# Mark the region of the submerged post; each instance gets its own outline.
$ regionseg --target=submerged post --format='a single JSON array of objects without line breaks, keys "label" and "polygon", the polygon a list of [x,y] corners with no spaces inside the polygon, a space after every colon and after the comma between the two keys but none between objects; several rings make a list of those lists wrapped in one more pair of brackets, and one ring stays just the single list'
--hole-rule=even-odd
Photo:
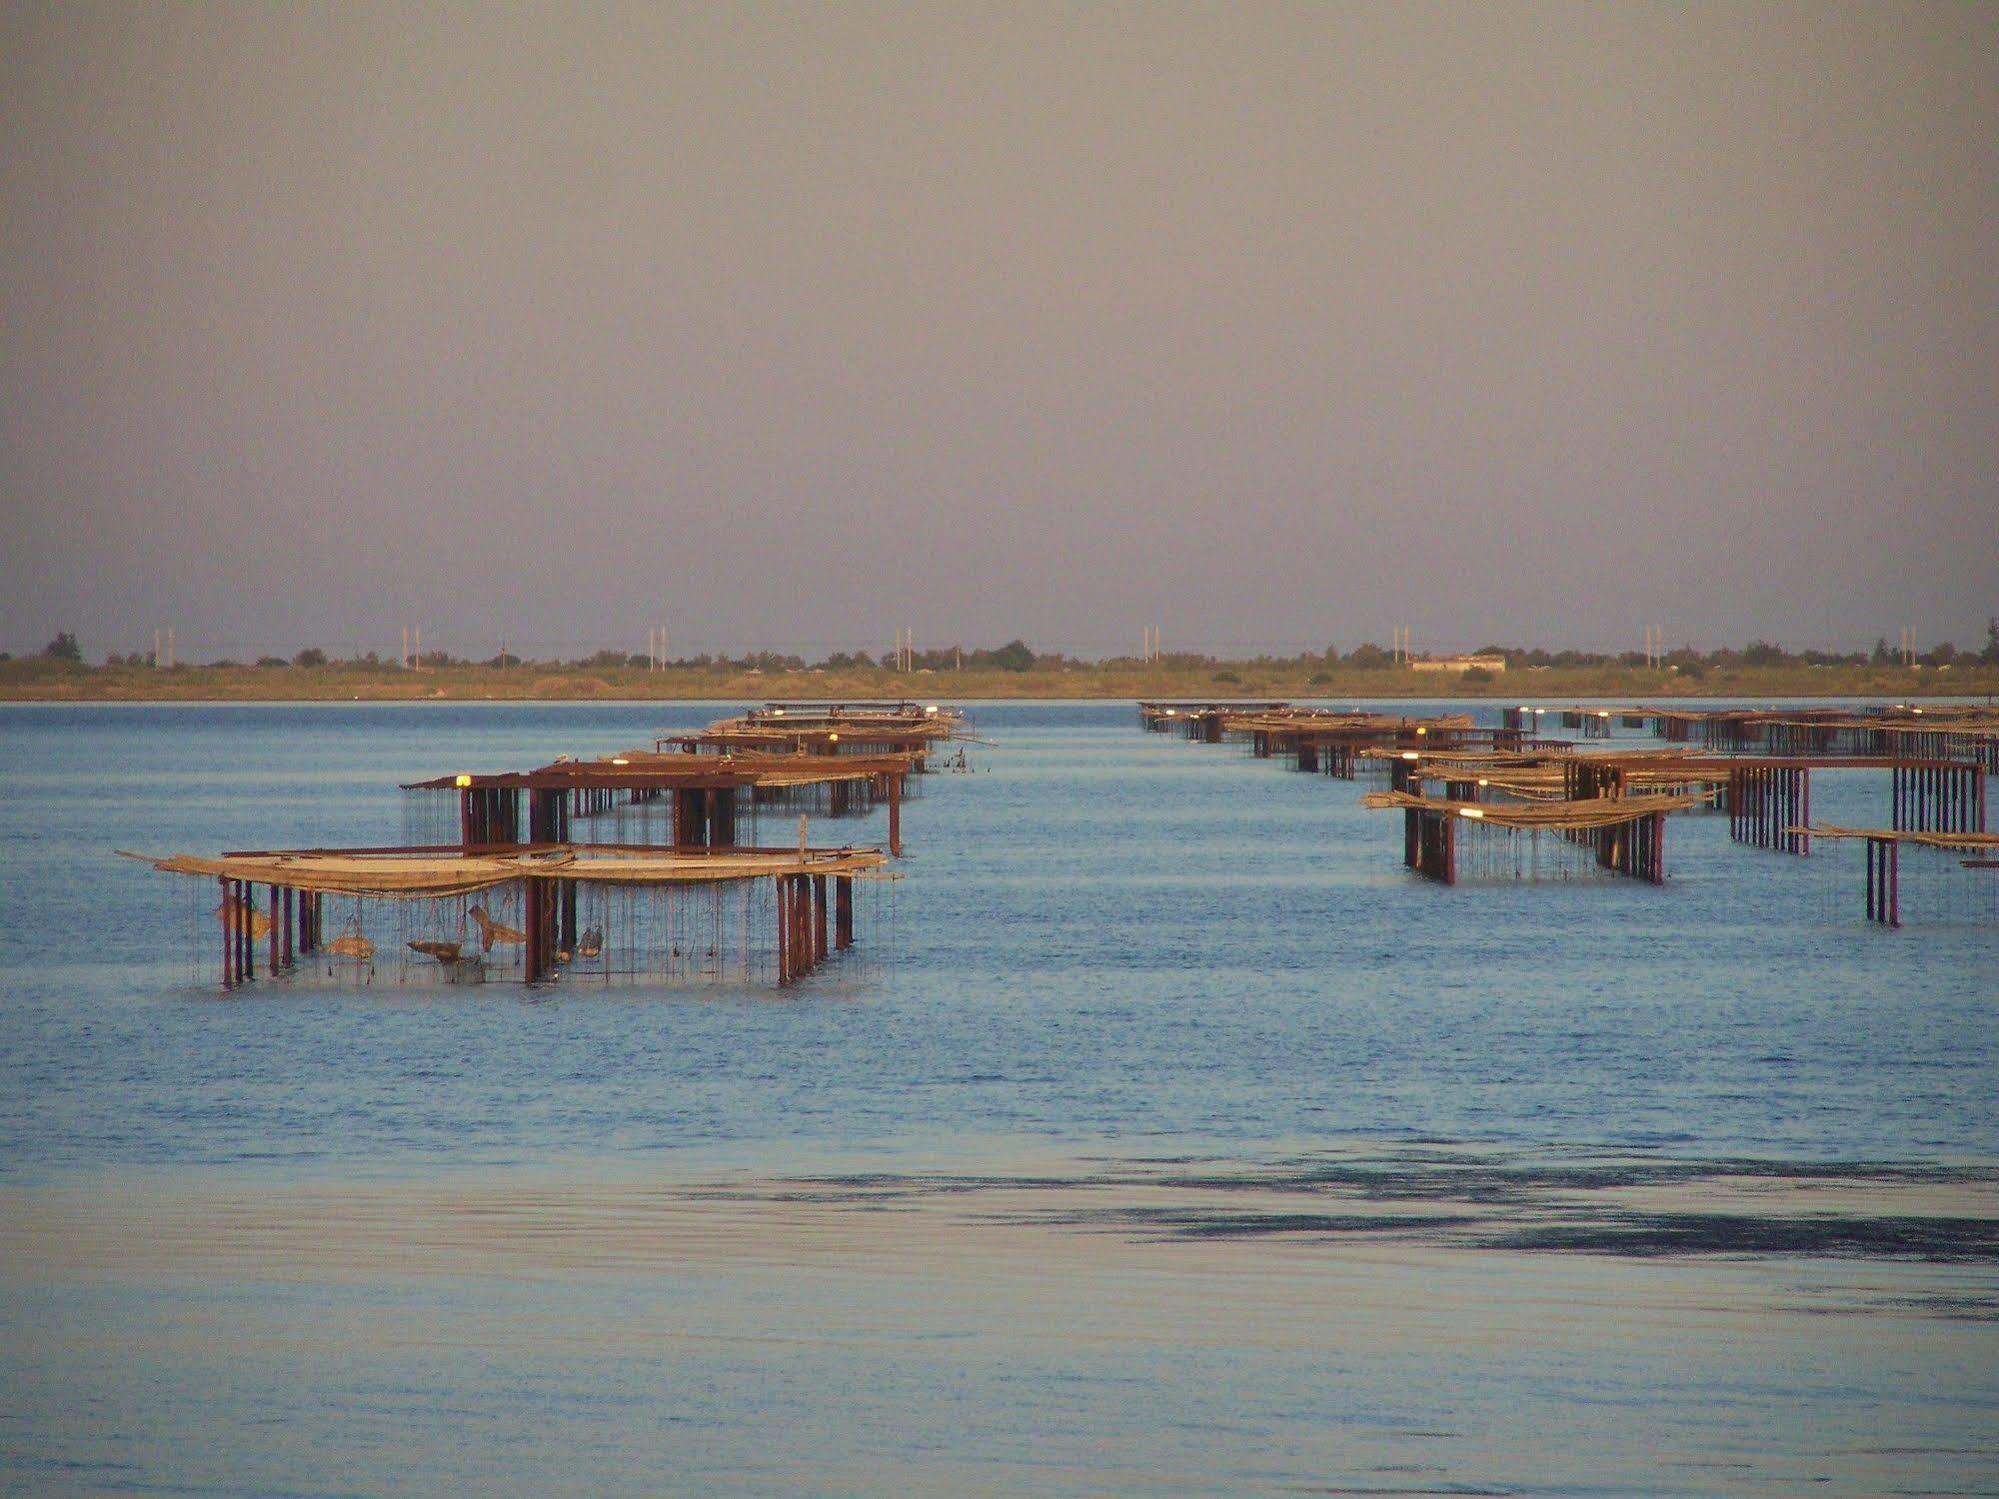
[{"label": "submerged post", "polygon": [[238,880],[235,919],[237,927],[239,951],[239,980],[249,981],[255,978],[254,915],[250,883]]},{"label": "submerged post", "polygon": [[218,879],[221,895],[219,914],[222,937],[222,984],[225,990],[235,988],[235,939],[231,892],[231,883],[226,877]]},{"label": "submerged post", "polygon": [[778,874],[773,880],[776,908],[776,948],[777,982],[780,987],[788,986],[791,981],[789,931],[787,877]]},{"label": "submerged post", "polygon": [[547,880],[530,877],[523,880],[524,937],[524,980],[529,983],[540,982],[552,969],[551,955],[554,899]]}]

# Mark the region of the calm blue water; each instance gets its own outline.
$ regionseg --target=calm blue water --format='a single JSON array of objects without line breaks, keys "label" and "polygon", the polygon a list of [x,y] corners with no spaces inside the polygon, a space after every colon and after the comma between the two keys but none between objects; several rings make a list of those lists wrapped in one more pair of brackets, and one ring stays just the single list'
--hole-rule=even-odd
[{"label": "calm blue water", "polygon": [[[1999,924],[1976,876],[1905,867],[1911,926],[1891,934],[1862,921],[1859,851],[1830,845],[1802,861],[1731,845],[1722,816],[1672,819],[1663,889],[1615,879],[1427,885],[1400,867],[1400,818],[1358,808],[1361,787],[1140,730],[1129,705],[981,705],[972,774],[932,776],[905,813],[906,879],[863,914],[864,964],[832,966],[786,995],[758,988],[341,989],[264,984],[231,999],[211,987],[212,924],[170,880],[112,854],[397,841],[403,779],[605,752],[704,724],[730,705],[368,705],[0,707],[0,1191],[66,1194],[338,1184],[680,1179],[690,1174],[956,1170],[1020,1160],[1197,1156],[1226,1165],[1449,1142],[1554,1160],[1581,1150],[1784,1163],[1999,1163]],[[1422,1343],[1318,1354],[1174,1343],[1172,1305],[1092,1342],[1019,1348],[1019,1324],[960,1303],[904,1326],[897,1287],[766,1267],[745,1279],[405,1279],[376,1267],[345,1278],[168,1275],[15,1287],[0,1310],[0,1487],[347,1492],[440,1488],[879,1491],[885,1488],[1238,1491],[1340,1479],[1344,1491],[1731,1492],[1811,1483],[1814,1461],[1891,1400],[1932,1402],[1895,1418],[1958,1440],[1994,1413],[1991,1323],[1949,1328],[1948,1369],[1888,1338],[1882,1368],[1841,1377],[1848,1351],[1790,1343],[1578,1345],[1550,1363],[1513,1345],[1459,1358]],[[1628,1446],[1599,1484],[1575,1457],[1622,1419],[1586,1417],[1588,1388],[1694,1453],[1719,1423],[1751,1459],[1786,1451],[1790,1413],[1826,1438],[1743,1481],[1687,1467],[1664,1479]],[[1814,777],[1818,821],[1885,823],[1886,780],[1846,771]],[[1429,1479],[1397,1478],[1399,1442],[1427,1448]],[[1318,1437],[1359,1424],[1369,1461]],[[974,1352],[948,1355],[923,1340],[944,1324]],[[1044,1469],[1021,1431],[1042,1431],[1060,1460]],[[314,1341],[326,1315],[347,1329],[337,1346]],[[1990,1476],[1985,1448],[1948,1471]],[[880,817],[839,836],[880,838]]]},{"label": "calm blue water", "polygon": [[[1357,807],[1358,786],[1139,731],[1125,705],[983,707],[972,775],[935,775],[908,812],[908,877],[861,935],[879,960],[851,983],[836,968],[781,1001],[765,990],[481,991],[467,997],[263,988],[235,1001],[189,983],[191,946],[209,975],[212,921],[190,925],[180,884],[111,855],[120,846],[156,852],[397,840],[402,779],[618,749],[713,717],[719,705],[10,707],[0,717],[11,794],[0,800],[0,1178],[36,1181],[101,1167],[246,1166],[393,1171],[696,1151],[753,1164],[772,1151],[889,1146],[934,1152],[947,1137],[1027,1137],[1083,1146],[1255,1146],[1369,1137],[1606,1144],[1818,1158],[1999,1155],[1999,926],[1958,920],[1884,932],[1861,921],[1861,862],[1850,845],[1801,861],[1731,845],[1722,817],[1673,819],[1665,888],[1618,880],[1428,886],[1401,870],[1398,818]],[[1820,821],[1885,822],[1885,785],[1865,771],[1818,775],[1813,806]],[[877,823],[840,823],[841,837],[881,836]],[[1931,889],[1910,871],[1912,908]]]}]

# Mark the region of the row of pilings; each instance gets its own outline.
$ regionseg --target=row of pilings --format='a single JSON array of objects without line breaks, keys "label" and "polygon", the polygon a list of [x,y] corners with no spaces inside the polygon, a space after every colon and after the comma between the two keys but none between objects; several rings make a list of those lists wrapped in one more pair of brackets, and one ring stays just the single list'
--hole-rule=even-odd
[{"label": "row of pilings", "polygon": [[[1665,811],[1684,807],[1686,785],[1705,783],[1724,797],[1733,842],[1802,857],[1812,851],[1811,771],[1815,766],[1890,769],[1893,788],[1892,827],[1903,830],[1982,833],[1986,827],[1986,769],[1978,760],[1908,762],[1879,748],[1978,751],[1987,743],[1985,730],[1894,722],[1848,713],[1792,722],[1770,714],[1729,710],[1702,713],[1626,710],[1560,710],[1561,724],[1587,738],[1607,736],[1611,722],[1633,729],[1651,722],[1662,736],[1683,741],[1696,731],[1718,749],[1770,742],[1806,752],[1790,756],[1696,755],[1682,762],[1645,752],[1627,756],[1570,755],[1561,761],[1561,795],[1568,802],[1610,799],[1630,807],[1630,816],[1603,825],[1558,828],[1567,842],[1589,848],[1604,871],[1657,884],[1665,880]],[[1479,772],[1433,768],[1426,752],[1467,748],[1485,739],[1494,749],[1541,745],[1564,753],[1574,746],[1527,736],[1547,710],[1508,708],[1498,731],[1400,721],[1384,738],[1383,725],[1333,727],[1319,710],[1270,710],[1260,705],[1181,705],[1176,712],[1142,704],[1142,721],[1155,732],[1179,722],[1196,741],[1245,740],[1254,758],[1294,757],[1300,771],[1351,775],[1360,746],[1386,771],[1394,792],[1421,799],[1426,783],[1442,782],[1443,794],[1433,806],[1404,806],[1404,864],[1422,877],[1448,884],[1457,882],[1461,819],[1493,830],[1507,827],[1478,808],[1485,780]],[[1868,915],[1892,925],[1899,921],[1898,856],[1894,840],[1881,838],[1870,848]],[[1647,791],[1673,789],[1679,781],[1677,806],[1647,811]],[[1348,736],[1337,761],[1334,736]]]},{"label": "row of pilings", "polygon": [[[1612,873],[1638,879],[1657,885],[1665,882],[1665,822],[1663,812],[1635,814],[1630,820],[1612,825],[1574,830],[1571,839],[1592,848],[1599,866]],[[1564,790],[1568,801],[1623,800],[1627,789],[1626,767],[1577,758],[1564,762]]]},{"label": "row of pilings", "polygon": [[[854,944],[853,881],[851,877],[796,874],[779,876],[775,879],[777,907],[777,983],[786,987],[809,974],[825,961],[829,951],[844,951]],[[829,882],[832,887],[829,918]]]},{"label": "row of pilings", "polygon": [[1664,846],[1665,814],[1654,811],[1620,824],[1588,830],[1600,866],[1613,873],[1643,880],[1654,885],[1663,884],[1665,879]]},{"label": "row of pilings", "polygon": [[268,912],[259,912],[255,905],[255,886],[247,881],[225,878],[218,879],[222,900],[217,910],[222,932],[222,985],[231,990],[256,978],[259,938],[266,940],[266,972],[275,975],[293,967],[299,959],[318,950],[321,942],[322,896],[318,893],[276,885],[268,886]]},{"label": "row of pilings", "polygon": [[1982,832],[1986,830],[1986,771],[1976,764],[1932,764],[1894,767],[1892,828],[1944,832]]},{"label": "row of pilings", "polygon": [[1810,853],[1810,794],[1809,769],[1800,765],[1738,765],[1729,768],[1728,799],[1731,839],[1741,843],[1803,856]]},{"label": "row of pilings", "polygon": [[[533,857],[574,856],[588,847],[574,842],[573,821],[671,797],[672,845],[620,844],[634,854],[681,858],[717,855],[716,872],[653,878],[655,883],[720,884],[769,878],[775,893],[778,982],[789,986],[855,943],[855,874],[742,873],[742,856],[789,852],[739,846],[739,809],[765,800],[823,792],[830,816],[854,815],[886,800],[888,856],[901,856],[901,804],[909,776],[924,769],[919,745],[954,736],[964,722],[958,712],[929,706],[901,714],[861,713],[832,704],[806,732],[825,742],[817,757],[840,762],[833,766],[805,764],[816,745],[802,740],[773,755],[765,732],[751,745],[704,757],[702,742],[688,742],[681,754],[638,752],[582,763],[565,756],[537,770],[486,776],[456,774],[406,786],[408,794],[455,794],[455,829],[445,803],[427,818],[427,837],[407,838],[402,848],[289,850],[283,859],[411,858],[527,856],[517,880],[520,930],[502,927],[501,942],[520,945],[523,976],[530,984],[554,977],[564,963],[604,951],[600,924],[580,933],[579,895],[601,896],[601,886],[645,882],[614,877],[585,886],[574,871],[539,873]],[[375,943],[360,932],[357,918],[329,944],[322,943],[323,894],[298,885],[269,884],[267,913],[257,908],[256,881],[221,877],[222,984],[233,990],[265,971],[277,975],[318,951],[372,963]],[[862,854],[879,861],[877,850],[807,850],[804,817],[799,818],[799,864],[809,864],[823,854]],[[896,740],[894,752],[864,758],[893,764],[861,763],[867,746],[884,737]],[[436,950],[457,944],[427,941],[406,945],[446,963]],[[203,862],[256,861],[272,856],[243,853]],[[165,870],[182,861],[152,861]],[[488,922],[485,951],[495,940]]]},{"label": "row of pilings", "polygon": [[1550,713],[1581,738],[1609,737],[1612,725],[1649,731],[1668,743],[1699,742],[1709,749],[1730,754],[1758,752],[1774,756],[1884,758],[1955,761],[1980,765],[1989,773],[1999,773],[1999,710],[1989,706],[1934,704],[1928,707],[1901,705],[1890,708],[1723,708],[1701,709],[1628,707],[1603,709],[1507,707],[1500,712],[1505,725],[1528,730]]},{"label": "row of pilings", "polygon": [[1899,842],[1893,839],[1869,838],[1865,840],[1866,858],[1866,908],[1868,919],[1892,928],[1900,927],[1899,878]]}]

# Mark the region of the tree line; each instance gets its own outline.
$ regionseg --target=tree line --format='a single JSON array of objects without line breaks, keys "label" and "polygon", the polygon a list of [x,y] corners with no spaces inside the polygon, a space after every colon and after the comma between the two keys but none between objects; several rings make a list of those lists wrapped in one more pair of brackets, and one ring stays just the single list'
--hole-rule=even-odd
[{"label": "tree line", "polygon": [[[1300,667],[1319,674],[1338,669],[1387,672],[1401,665],[1395,653],[1368,640],[1343,653],[1334,645],[1293,656],[1220,657],[1196,652],[1167,653],[1149,664],[1132,655],[1094,661],[1057,652],[1039,652],[1018,637],[998,647],[966,648],[958,645],[909,651],[908,669],[923,671],[1025,671],[1103,667],[1211,671],[1237,666],[1267,668]],[[410,659],[416,669],[646,670],[652,668],[716,673],[899,670],[903,663],[894,649],[879,653],[836,651],[813,661],[800,654],[760,651],[736,655],[703,653],[658,661],[644,654],[602,649],[584,658],[536,660],[505,651],[481,660],[432,649]],[[1904,656],[1881,636],[1870,651],[1834,652],[1810,648],[1793,652],[1764,639],[1703,652],[1686,645],[1656,657],[1657,667],[1694,681],[1712,671],[1786,667],[1880,667],[1904,664]],[[1473,654],[1504,659],[1507,668],[1647,669],[1655,663],[1643,651],[1599,652],[1488,643]],[[335,660],[321,647],[307,647],[288,657],[264,655],[247,662],[224,658],[205,663],[208,668],[238,668],[376,671],[401,667],[401,660],[371,652]],[[1936,668],[1960,663],[1999,666],[1999,617],[1989,618],[1985,642],[1976,652],[1943,641],[1911,654],[1907,664]],[[69,669],[88,670],[76,632],[60,631],[39,652],[41,661]],[[156,664],[151,652],[112,653],[102,663],[111,668],[149,668]],[[14,658],[0,651],[0,662]]]}]

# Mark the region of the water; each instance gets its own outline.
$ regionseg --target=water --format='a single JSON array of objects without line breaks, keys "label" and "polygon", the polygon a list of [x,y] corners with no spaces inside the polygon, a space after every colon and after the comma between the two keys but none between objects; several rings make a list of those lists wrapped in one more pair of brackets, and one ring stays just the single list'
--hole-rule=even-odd
[{"label": "water", "polygon": [[[861,925],[868,964],[833,964],[799,988],[293,989],[267,982],[232,1000],[190,977],[191,922],[176,883],[110,854],[396,841],[402,780],[611,751],[704,723],[727,705],[356,705],[0,708],[0,985],[1,1487],[35,1489],[350,1492],[389,1489],[943,1491],[1707,1492],[1996,1488],[1993,1201],[1999,1163],[1999,926],[1974,876],[1904,868],[1913,925],[1893,934],[1862,921],[1859,849],[1828,844],[1804,861],[1732,846],[1723,817],[1671,819],[1665,888],[1618,880],[1429,886],[1401,870],[1399,818],[1358,808],[1356,786],[1139,730],[1129,705],[982,705],[971,775],[934,775],[905,813],[906,879]],[[1813,777],[1818,821],[1885,823],[1885,778],[1842,771]]]}]

